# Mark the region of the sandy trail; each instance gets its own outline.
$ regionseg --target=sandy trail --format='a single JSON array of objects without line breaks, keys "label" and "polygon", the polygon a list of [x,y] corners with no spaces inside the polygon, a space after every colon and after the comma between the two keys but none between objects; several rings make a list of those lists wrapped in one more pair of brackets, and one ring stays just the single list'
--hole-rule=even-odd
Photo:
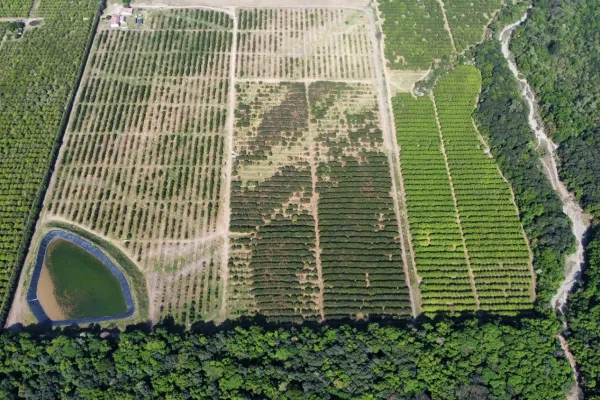
[{"label": "sandy trail", "polygon": [[[584,263],[584,251],[583,238],[591,223],[592,217],[583,210],[576,200],[573,194],[569,192],[565,185],[560,179],[558,172],[556,151],[557,147],[547,135],[543,125],[536,114],[537,104],[533,90],[526,79],[520,77],[518,69],[509,48],[513,31],[526,20],[529,14],[529,8],[520,20],[505,27],[500,34],[500,39],[502,46],[502,52],[508,63],[510,69],[518,82],[523,98],[529,106],[528,123],[538,141],[538,149],[541,153],[541,161],[547,176],[563,205],[563,210],[572,222],[572,230],[576,240],[576,251],[567,257],[565,267],[565,278],[551,300],[552,307],[557,311],[562,312],[571,289],[579,277],[581,269]],[[562,348],[573,369],[575,384],[574,388],[567,395],[567,399],[577,399],[579,390],[578,382],[579,378],[576,366],[576,361],[564,336],[561,332],[558,337]]]},{"label": "sandy trail", "polygon": [[[319,198],[319,194],[317,190],[318,179],[317,174],[317,162],[318,162],[315,150],[314,134],[310,128],[310,142],[309,147],[312,188],[311,207],[314,220],[315,234],[315,258],[318,280],[319,293],[317,296],[317,303],[319,310],[321,321],[325,321],[324,306],[324,284],[321,257],[322,249],[320,245],[320,236],[318,210]],[[309,84],[305,82],[305,90],[307,106],[309,112],[309,116],[308,120],[310,121],[310,103],[308,91],[309,89]]]},{"label": "sandy trail", "polygon": [[500,38],[502,45],[502,53],[507,60],[510,69],[517,80],[521,89],[522,95],[529,107],[528,122],[538,141],[538,149],[542,154],[542,161],[546,174],[563,205],[563,210],[572,222],[572,230],[576,239],[577,247],[576,252],[567,257],[565,271],[565,278],[551,302],[552,307],[558,311],[562,311],[570,291],[577,279],[584,261],[584,254],[583,237],[591,224],[591,216],[585,213],[577,202],[573,194],[569,192],[565,185],[560,179],[558,172],[556,151],[557,147],[547,135],[543,125],[536,115],[537,105],[533,91],[526,79],[520,78],[518,69],[509,50],[510,39],[515,28],[525,21],[528,16],[527,12],[519,21],[505,27],[501,33]]},{"label": "sandy trail", "polygon": [[229,275],[228,260],[229,262],[229,229],[231,217],[231,185],[233,165],[234,135],[235,121],[236,83],[237,43],[238,23],[237,16],[234,9],[233,14],[232,45],[230,63],[228,110],[228,133],[227,142],[225,146],[226,156],[226,164],[223,169],[223,180],[224,182],[222,190],[223,196],[222,203],[223,213],[222,220],[218,222],[220,228],[224,229],[224,241],[221,259],[220,272],[222,288],[221,294],[222,300],[220,313],[223,319],[227,313],[227,290]]}]

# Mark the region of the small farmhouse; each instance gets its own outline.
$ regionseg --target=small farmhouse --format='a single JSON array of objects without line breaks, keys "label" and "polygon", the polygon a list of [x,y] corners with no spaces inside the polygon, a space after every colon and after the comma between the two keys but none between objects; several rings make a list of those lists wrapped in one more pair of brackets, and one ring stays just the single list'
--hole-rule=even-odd
[{"label": "small farmhouse", "polygon": [[111,17],[111,22],[110,24],[111,28],[119,28],[120,26],[120,16],[117,14],[113,14]]}]

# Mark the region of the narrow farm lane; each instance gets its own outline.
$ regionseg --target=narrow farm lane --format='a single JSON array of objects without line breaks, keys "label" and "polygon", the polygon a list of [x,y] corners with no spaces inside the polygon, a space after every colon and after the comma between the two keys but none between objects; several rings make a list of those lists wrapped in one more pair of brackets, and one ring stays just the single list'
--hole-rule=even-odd
[{"label": "narrow farm lane", "polygon": [[[370,20],[371,37],[373,50],[372,51],[375,69],[375,79],[374,84],[377,89],[383,136],[387,149],[392,185],[391,195],[393,199],[400,240],[404,273],[411,300],[411,309],[413,317],[420,313],[421,305],[420,294],[415,293],[418,283],[411,284],[411,276],[409,268],[406,245],[412,246],[412,241],[410,237],[406,240],[404,234],[403,223],[408,221],[405,208],[400,206],[400,201],[398,197],[399,187],[403,197],[402,202],[406,204],[405,194],[404,190],[399,158],[399,150],[396,135],[395,124],[391,112],[392,107],[391,102],[389,81],[386,71],[384,58],[383,41],[377,39],[377,24],[372,10],[367,8],[366,12]],[[414,257],[414,251],[410,247],[411,260],[416,272],[416,265]],[[407,226],[406,232],[411,235]],[[400,180],[397,185],[397,176]]]},{"label": "narrow farm lane", "polygon": [[225,319],[227,312],[228,287],[229,271],[228,265],[229,257],[229,229],[231,218],[231,185],[233,165],[235,114],[236,92],[236,72],[237,38],[238,22],[236,13],[234,8],[232,16],[233,20],[232,43],[230,66],[228,109],[228,134],[227,141],[225,145],[226,157],[225,165],[223,169],[222,180],[223,178],[222,201],[223,218],[217,223],[224,230],[224,242],[221,257],[221,264],[220,269],[222,286],[221,295],[221,318]]}]

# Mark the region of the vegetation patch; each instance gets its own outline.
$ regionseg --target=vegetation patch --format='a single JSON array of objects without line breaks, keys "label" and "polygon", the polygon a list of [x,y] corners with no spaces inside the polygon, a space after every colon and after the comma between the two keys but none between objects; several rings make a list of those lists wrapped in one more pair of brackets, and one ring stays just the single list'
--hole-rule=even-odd
[{"label": "vegetation patch", "polygon": [[381,0],[378,6],[383,18],[383,31],[385,35],[385,55],[390,67],[394,69],[428,69],[433,60],[452,54],[453,49],[448,31],[444,27],[444,21],[441,7],[437,0]]},{"label": "vegetation patch", "polygon": [[533,307],[534,276],[528,244],[508,182],[504,181],[486,145],[475,129],[471,116],[481,85],[478,69],[460,66],[441,77],[434,90],[435,98],[416,100],[409,95],[397,95],[394,102],[398,138],[412,242],[415,253],[416,270],[420,280],[424,311],[455,311],[480,309],[510,314]]},{"label": "vegetation patch", "polygon": [[0,116],[0,131],[4,132],[0,140],[0,174],[4,177],[0,182],[0,225],[2,229],[0,240],[0,297],[2,304],[0,320],[3,320],[10,303],[10,294],[16,283],[32,233],[44,191],[48,183],[50,168],[55,159],[60,137],[67,119],[66,110],[81,72],[81,67],[92,29],[95,25],[94,17],[98,7],[98,1],[48,0],[41,2],[40,9],[45,6],[44,23],[40,28],[26,30],[21,40],[5,40],[0,47],[0,102],[2,109]]},{"label": "vegetation patch", "polygon": [[409,293],[404,272],[398,227],[391,194],[391,178],[388,158],[383,149],[383,134],[380,127],[379,112],[375,88],[371,85],[347,83],[317,82],[309,86],[309,98],[311,110],[311,129],[314,133],[316,148],[318,182],[316,188],[319,194],[318,211],[322,252],[321,258],[323,271],[325,316],[331,318],[361,318],[371,315],[404,316],[411,313]]},{"label": "vegetation patch", "polygon": [[484,30],[495,14],[502,6],[502,0],[443,0],[446,15],[452,34],[457,51],[460,52],[477,43],[483,40]]},{"label": "vegetation patch", "polygon": [[12,17],[16,18],[21,17],[27,17],[32,6],[34,0],[3,0],[0,4],[0,18],[5,17]]}]

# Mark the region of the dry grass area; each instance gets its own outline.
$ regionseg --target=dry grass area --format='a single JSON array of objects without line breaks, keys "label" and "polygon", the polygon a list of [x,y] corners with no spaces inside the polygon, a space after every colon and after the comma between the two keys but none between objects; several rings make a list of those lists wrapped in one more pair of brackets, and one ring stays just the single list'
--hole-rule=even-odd
[{"label": "dry grass area", "polygon": [[238,13],[240,34],[238,44],[237,77],[241,79],[276,79],[293,80],[302,79],[325,80],[373,80],[374,72],[372,49],[369,34],[369,20],[366,12],[349,9],[258,9],[240,9]]}]

